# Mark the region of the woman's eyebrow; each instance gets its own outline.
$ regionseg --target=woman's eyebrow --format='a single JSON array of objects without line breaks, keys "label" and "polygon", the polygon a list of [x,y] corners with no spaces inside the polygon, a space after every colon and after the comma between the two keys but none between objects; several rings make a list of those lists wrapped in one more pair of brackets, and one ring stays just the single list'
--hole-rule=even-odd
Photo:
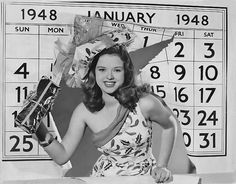
[{"label": "woman's eyebrow", "polygon": [[[108,68],[105,66],[99,65],[97,66],[95,67],[97,68]],[[122,66],[115,66],[112,68],[125,68]]]}]

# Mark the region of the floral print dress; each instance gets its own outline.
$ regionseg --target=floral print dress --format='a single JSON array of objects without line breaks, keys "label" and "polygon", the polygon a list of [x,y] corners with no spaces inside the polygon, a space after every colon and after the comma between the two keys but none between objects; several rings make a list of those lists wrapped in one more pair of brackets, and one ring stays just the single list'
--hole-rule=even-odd
[{"label": "floral print dress", "polygon": [[[117,175],[121,176],[142,175],[150,175],[153,167],[157,163],[152,153],[152,127],[150,121],[146,121],[142,113],[138,104],[137,105],[134,113],[127,110],[123,113],[122,112],[122,110],[118,112],[116,119],[122,114],[123,114],[123,122],[119,121],[114,121],[111,125],[111,127],[108,127],[105,134],[107,134],[106,137],[110,137],[109,139],[98,146],[98,150],[103,153],[98,159],[95,164],[92,171],[92,176],[112,176]],[[117,129],[116,133],[112,133],[113,129]],[[117,128],[117,124],[121,124],[120,128]],[[102,131],[97,134],[104,134]],[[114,134],[113,137],[109,135]],[[116,128],[113,127],[116,126]]]}]

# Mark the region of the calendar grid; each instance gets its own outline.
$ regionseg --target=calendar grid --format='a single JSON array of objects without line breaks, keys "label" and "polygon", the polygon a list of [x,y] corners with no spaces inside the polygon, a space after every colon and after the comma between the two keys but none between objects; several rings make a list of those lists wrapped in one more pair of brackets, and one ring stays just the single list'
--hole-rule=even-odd
[{"label": "calendar grid", "polygon": [[[193,107],[193,111],[194,115],[193,118],[193,122],[197,122],[195,118],[196,116],[196,108],[199,107],[203,107],[204,109],[204,106],[200,105],[196,105],[195,100],[195,98],[193,98],[193,104],[192,106],[188,105],[185,107]],[[193,79],[194,82],[195,80],[195,63],[200,63],[203,61],[197,60],[196,61],[195,51],[193,54],[193,63],[192,70],[194,71],[192,75]],[[226,141],[224,135],[224,130],[225,126],[223,118],[219,120],[222,122],[222,128],[214,128],[215,132],[216,131],[218,130],[222,132],[221,135],[222,138],[221,139]],[[193,86],[195,90],[193,90],[193,96],[195,96],[196,86],[197,85],[201,84],[200,82],[199,84],[195,82],[192,83],[183,83],[186,85],[193,85]],[[193,149],[193,153],[191,150],[189,153],[190,156],[197,156],[193,154],[199,154],[198,156],[202,154],[202,152],[197,150]],[[196,40],[201,40],[196,38],[195,30],[194,29],[193,46],[193,50],[196,50],[195,46],[196,44]],[[194,149],[195,140],[194,142],[195,132],[199,130],[204,130],[202,129],[196,128],[195,129],[193,125],[193,147]],[[216,153],[219,153],[224,152],[224,141],[222,141],[221,144],[221,151],[216,151]],[[223,109],[222,105],[215,105],[213,106],[207,106],[208,108],[213,107],[211,108],[216,108],[218,107]],[[203,156],[209,156],[208,154],[210,153],[214,154],[213,151],[204,151],[204,152],[206,155]],[[216,83],[213,84],[209,83],[205,84],[205,85],[214,87],[215,85],[216,87]],[[224,95],[223,97],[224,91],[222,87],[222,103],[220,104],[224,104],[223,103]],[[214,59],[214,63],[217,62],[221,63],[219,62],[225,61],[222,57],[222,60],[216,61]],[[225,85],[221,82],[217,83],[218,86],[222,86]],[[176,104],[169,102],[170,105],[179,106]],[[191,130],[191,128],[182,127],[186,130]],[[170,82],[173,84],[180,84],[182,83],[174,82]],[[221,70],[221,73],[225,72],[224,71],[223,66]],[[178,107],[184,106],[184,104],[182,104]],[[217,39],[220,40],[223,42],[223,39]],[[224,53],[224,50],[222,50],[222,53]],[[218,40],[216,39],[210,39],[213,40]],[[181,61],[184,62],[189,62],[187,61]],[[175,62],[175,60],[172,61]],[[223,153],[222,157],[224,155]],[[213,62],[208,62],[211,63]],[[168,63],[168,60],[167,61]]]},{"label": "calendar grid", "polygon": [[[56,38],[61,37],[67,37],[72,32],[66,32],[66,28],[72,26],[71,23],[64,22],[64,19],[59,12],[70,9],[72,13],[77,12],[82,12],[82,14],[89,14],[96,13],[102,15],[103,10],[108,14],[110,11],[120,16],[125,14],[122,9],[143,17],[147,14],[146,9],[148,9],[149,19],[140,18],[139,21],[150,21],[149,23],[141,24],[133,17],[134,22],[125,22],[142,40],[145,36],[147,46],[159,41],[163,41],[172,37],[171,33],[175,33],[174,40],[155,58],[144,68],[141,76],[142,80],[149,82],[152,86],[154,91],[165,99],[168,104],[178,116],[186,139],[185,144],[188,150],[188,154],[193,157],[224,156],[227,152],[227,119],[226,115],[227,109],[227,21],[227,9],[224,7],[180,6],[174,5],[168,6],[155,4],[142,7],[138,4],[126,3],[65,3],[43,3],[45,12],[49,13],[52,9],[55,10],[58,20],[44,20],[36,14],[34,18],[26,11],[36,12],[39,14],[42,9],[39,3],[18,3],[14,2],[3,6],[7,11],[2,12],[4,13],[3,29],[4,51],[3,94],[7,97],[3,99],[3,144],[4,160],[36,159],[40,160],[49,159],[45,153],[41,152],[41,148],[37,142],[32,142],[33,148],[29,154],[21,150],[27,149],[31,144],[25,133],[16,127],[10,126],[8,122],[13,122],[13,113],[21,107],[22,101],[28,92],[34,88],[42,75],[50,75],[54,56],[53,49],[53,44]],[[111,25],[103,24],[101,29],[111,29],[117,26]],[[12,11],[19,13],[13,18],[7,12]],[[159,17],[165,18],[167,14],[170,19],[162,22]],[[158,19],[151,20],[151,15],[155,16],[158,13]],[[64,28],[62,33],[55,32],[61,28]],[[23,16],[24,9],[24,20],[18,18]],[[139,25],[147,28],[142,30]],[[217,20],[217,24],[210,21]],[[15,145],[17,140],[19,140],[19,144]],[[117,19],[112,22],[119,22]],[[216,138],[220,144],[217,144]],[[47,19],[50,17],[48,13]],[[17,149],[13,149],[14,145]],[[116,11],[120,9],[123,11]]]}]

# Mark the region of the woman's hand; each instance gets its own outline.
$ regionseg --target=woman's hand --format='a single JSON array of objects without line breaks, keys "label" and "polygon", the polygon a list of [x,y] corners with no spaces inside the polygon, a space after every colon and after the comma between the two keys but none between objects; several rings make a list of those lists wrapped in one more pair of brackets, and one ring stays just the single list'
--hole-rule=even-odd
[{"label": "woman's hand", "polygon": [[158,184],[159,183],[170,182],[174,179],[173,178],[171,171],[165,167],[161,167],[157,166],[152,170],[152,176]]}]

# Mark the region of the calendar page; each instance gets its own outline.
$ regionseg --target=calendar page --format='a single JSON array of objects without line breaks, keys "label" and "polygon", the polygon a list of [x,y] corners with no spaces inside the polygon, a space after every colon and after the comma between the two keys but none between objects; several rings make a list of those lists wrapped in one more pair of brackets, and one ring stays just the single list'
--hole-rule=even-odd
[{"label": "calendar page", "polygon": [[[14,120],[22,106],[23,102],[31,90],[35,88],[42,76],[51,77],[53,64],[55,60],[55,42],[58,38],[67,40],[73,33],[74,16],[79,15],[100,18],[106,20],[102,26],[102,31],[118,28],[124,26],[130,28],[139,38],[139,43],[144,48],[156,43],[160,43],[172,38],[174,39],[158,53],[156,57],[147,62],[140,71],[139,80],[144,83],[149,83],[153,92],[162,97],[177,117],[182,128],[184,143],[189,157],[197,167],[198,172],[209,172],[215,166],[218,172],[225,170],[219,166],[226,162],[229,163],[228,158],[229,150],[227,140],[227,91],[227,71],[228,53],[227,46],[228,42],[227,15],[228,8],[223,6],[185,5],[168,4],[122,3],[78,1],[74,2],[26,2],[1,2],[2,33],[1,80],[1,132],[2,136],[1,145],[1,163],[6,165],[23,162],[30,163],[44,163],[53,162],[47,154],[31,136],[14,125]],[[49,117],[46,125],[53,134],[60,139],[60,135],[54,117]],[[211,166],[206,166],[207,159],[211,161]]]}]

